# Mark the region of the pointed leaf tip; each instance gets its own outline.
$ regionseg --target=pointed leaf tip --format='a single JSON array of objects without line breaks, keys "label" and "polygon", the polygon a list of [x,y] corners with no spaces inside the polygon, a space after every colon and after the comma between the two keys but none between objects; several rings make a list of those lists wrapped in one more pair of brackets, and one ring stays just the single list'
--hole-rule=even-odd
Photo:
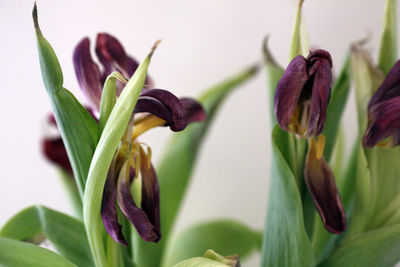
[{"label": "pointed leaf tip", "polygon": [[277,65],[276,61],[271,53],[268,44],[269,38],[268,34],[264,39],[263,41],[263,45],[262,47],[264,59],[265,63],[268,64]]},{"label": "pointed leaf tip", "polygon": [[34,20],[34,25],[36,29],[39,29],[38,19],[37,6],[36,2],[35,0],[32,12],[33,22]]},{"label": "pointed leaf tip", "polygon": [[162,40],[160,39],[156,41],[151,49],[150,55],[149,56],[151,57],[160,43],[161,43]]}]

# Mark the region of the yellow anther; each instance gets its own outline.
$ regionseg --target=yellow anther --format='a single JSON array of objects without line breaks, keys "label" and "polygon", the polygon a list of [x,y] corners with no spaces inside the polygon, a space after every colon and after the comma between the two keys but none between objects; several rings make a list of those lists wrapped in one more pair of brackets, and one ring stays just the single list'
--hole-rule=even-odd
[{"label": "yellow anther", "polygon": [[132,135],[132,141],[136,139],[137,137],[150,129],[155,128],[153,127],[161,126],[165,125],[166,122],[163,120],[153,115],[149,115],[145,117],[134,123],[134,127]]},{"label": "yellow anther", "polygon": [[151,164],[152,151],[151,149],[148,145],[147,148],[147,166],[150,170]]},{"label": "yellow anther", "polygon": [[316,155],[317,159],[321,159],[323,155],[325,143],[325,136],[321,134],[321,135],[318,136],[317,147]]}]

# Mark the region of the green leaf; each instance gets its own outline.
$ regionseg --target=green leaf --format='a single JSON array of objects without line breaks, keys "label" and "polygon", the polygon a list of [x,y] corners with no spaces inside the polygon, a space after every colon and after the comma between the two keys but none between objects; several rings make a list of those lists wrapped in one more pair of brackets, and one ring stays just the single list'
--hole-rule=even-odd
[{"label": "green leaf", "polygon": [[295,18],[295,22],[292,37],[290,55],[290,60],[291,60],[298,55],[301,55],[303,50],[301,46],[302,46],[301,35],[301,27],[302,17],[301,19],[302,11],[302,7],[304,0],[298,0],[298,4]]},{"label": "green leaf", "polygon": [[[164,248],[167,241],[169,233],[174,223],[193,171],[199,150],[208,130],[212,124],[217,113],[223,102],[234,89],[252,77],[253,77],[257,70],[256,66],[244,70],[230,78],[205,91],[198,99],[201,103],[207,115],[207,119],[205,122],[197,123],[188,126],[184,131],[174,134],[160,163],[157,169],[157,173],[160,189],[160,194],[162,238],[158,244],[151,244],[138,239],[135,250],[137,258],[138,265],[142,267],[150,267],[159,266]],[[149,253],[153,257],[148,257]]]},{"label": "green leaf", "polygon": [[77,266],[67,260],[63,257],[57,254],[52,251],[29,243],[17,241],[16,240],[0,237],[0,266],[25,267],[35,267],[39,266],[44,267],[60,267]]},{"label": "green leaf", "polygon": [[124,88],[115,105],[107,121],[92,159],[89,172],[83,200],[83,213],[85,226],[95,263],[98,267],[106,265],[106,260],[103,237],[104,227],[102,223],[100,214],[101,210],[101,204],[104,187],[108,171],[116,150],[127,127],[138,98],[142,90],[146,78],[147,72],[151,57],[157,44],[156,43],[151,52],[139,66],[132,77]]},{"label": "green leaf", "polygon": [[400,225],[392,225],[394,226],[387,227],[372,231],[356,236],[350,240],[341,244],[329,258],[319,266],[324,267],[348,266],[355,267],[386,267],[393,266],[400,261]]},{"label": "green leaf", "polygon": [[382,34],[381,38],[381,42],[379,52],[378,67],[385,73],[383,74],[388,74],[390,70],[396,61],[397,59],[397,0],[386,0]]},{"label": "green leaf", "polygon": [[33,241],[42,235],[48,239],[54,246],[57,251],[69,260],[74,263],[81,266],[93,266],[93,263],[84,227],[81,221],[64,214],[42,206],[33,206],[23,210],[11,218],[3,227],[0,231],[0,236],[23,241]]},{"label": "green leaf", "polygon": [[299,266],[300,262],[304,267],[313,265],[313,259],[311,243],[306,233],[304,226],[302,204],[301,197],[293,174],[283,156],[285,149],[287,137],[287,133],[281,129],[276,125],[273,130],[272,135],[273,153],[272,170],[270,184],[270,191],[267,218],[264,235],[262,253],[262,267],[281,267]]},{"label": "green leaf", "polygon": [[126,84],[127,82],[123,76],[123,75],[116,71],[113,71],[107,78],[104,84],[104,85],[101,98],[100,110],[99,125],[99,131],[102,132],[116,102],[116,80],[118,80]]},{"label": "green leaf", "polygon": [[379,86],[383,81],[384,77],[382,73],[373,63],[369,54],[366,50],[362,48],[361,44],[357,43],[352,45],[351,50],[351,70],[352,78],[354,82],[355,91],[356,95],[356,104],[358,116],[359,132],[363,133],[367,126],[368,117],[367,116],[367,107],[370,100],[373,94]]},{"label": "green leaf", "polygon": [[61,68],[55,53],[51,46],[42,34],[38,24],[36,3],[33,10],[33,17],[36,33],[40,64],[43,81],[50,99],[56,121],[68,154],[81,196],[82,196],[90,164],[98,138],[98,131],[97,124],[93,118],[89,113],[76,99],[68,90],[62,87],[63,83],[63,78]]},{"label": "green leaf", "polygon": [[350,83],[351,79],[350,74],[350,57],[348,56],[342,69],[333,87],[332,92],[327,110],[325,126],[323,132],[321,133],[325,135],[326,144],[325,142],[324,157],[328,163],[329,162],[332,154],[341,120],[346,104],[350,89]]},{"label": "green leaf", "polygon": [[262,237],[260,233],[254,231],[241,223],[231,220],[217,220],[215,221],[200,223],[190,227],[178,235],[172,237],[165,256],[162,266],[172,266],[177,263],[186,259],[202,255],[206,249],[210,248],[224,255],[228,255],[235,254],[239,255],[242,260],[248,256],[255,250],[261,248],[261,241]]},{"label": "green leaf", "polygon": [[269,49],[268,44],[268,38],[267,36],[264,40],[263,45],[263,53],[265,65],[266,74],[267,78],[267,83],[269,90],[269,98],[270,118],[270,124],[275,126],[276,120],[274,113],[274,96],[277,85],[282,76],[284,72],[284,70],[275,60],[272,54]]}]

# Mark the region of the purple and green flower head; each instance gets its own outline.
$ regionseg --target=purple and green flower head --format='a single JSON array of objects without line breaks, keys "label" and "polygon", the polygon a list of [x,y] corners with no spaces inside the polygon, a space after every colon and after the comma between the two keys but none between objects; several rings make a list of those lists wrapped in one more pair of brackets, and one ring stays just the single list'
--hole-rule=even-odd
[{"label": "purple and green flower head", "polygon": [[[124,136],[115,155],[109,170],[103,194],[101,216],[106,230],[113,239],[120,243],[127,245],[127,239],[123,236],[121,226],[118,220],[118,208],[134,226],[143,240],[153,242],[159,241],[161,237],[160,220],[159,188],[156,173],[151,161],[151,148],[139,140],[142,134],[153,128],[161,126],[167,126],[175,132],[184,130],[190,122],[203,121],[207,118],[201,105],[195,100],[191,98],[179,98],[167,90],[161,89],[147,89],[153,87],[152,82],[147,77],[145,85],[138,99]],[[129,79],[138,67],[138,62],[127,54],[118,40],[109,34],[103,33],[97,35],[95,52],[101,64],[101,68],[93,61],[90,51],[90,40],[85,38],[76,46],[73,57],[75,70],[80,87],[96,114],[99,113],[104,85],[108,76],[113,72],[118,71],[124,79],[116,80],[116,98],[120,95],[125,85],[125,79]],[[59,138],[54,140],[44,139],[43,144],[45,155],[53,162],[71,174],[69,161],[62,140]],[[139,180],[141,191],[138,196],[132,195],[131,190],[132,184]],[[96,115],[92,114],[97,120]]]}]

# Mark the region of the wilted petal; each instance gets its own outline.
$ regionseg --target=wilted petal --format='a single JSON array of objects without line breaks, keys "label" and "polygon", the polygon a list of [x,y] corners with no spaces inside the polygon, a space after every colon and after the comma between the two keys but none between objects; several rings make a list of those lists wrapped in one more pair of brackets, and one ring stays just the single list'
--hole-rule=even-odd
[{"label": "wilted petal", "polygon": [[187,125],[187,120],[185,116],[184,108],[180,100],[173,94],[166,90],[158,89],[152,89],[146,91],[141,94],[136,104],[134,112],[136,113],[143,112],[147,112],[152,114],[166,121],[166,125],[170,126],[171,130],[176,131],[180,131],[184,129]]},{"label": "wilted petal", "polygon": [[322,156],[317,154],[317,146],[316,142],[313,138],[310,142],[309,150],[307,156],[305,170],[305,178],[306,184],[325,227],[328,231],[337,234],[342,233],[346,228],[346,221],[344,209],[337,189],[334,176],[328,164]]},{"label": "wilted petal", "polygon": [[[104,71],[102,75],[102,81],[104,82],[107,76],[114,71],[118,71],[123,74],[125,78],[129,80],[136,70],[139,65],[138,61],[128,55],[120,42],[114,37],[109,34],[105,33],[101,33],[97,35],[96,46],[96,53],[100,61],[104,67]],[[119,95],[124,87],[124,86],[121,82],[117,81],[117,95]],[[145,86],[147,88],[153,88],[153,83],[149,77],[146,79]]]},{"label": "wilted petal", "polygon": [[59,138],[55,138],[53,139],[47,138],[43,139],[42,144],[42,149],[43,153],[47,159],[60,167],[67,173],[71,175],[73,175],[72,167],[71,167],[65,147],[61,138],[60,136]]},{"label": "wilted petal", "polygon": [[382,84],[370,100],[368,108],[370,109],[371,108],[375,105],[381,102],[400,96],[400,60],[396,62],[396,63],[390,71],[386,77]]},{"label": "wilted petal", "polygon": [[322,131],[325,123],[326,117],[326,111],[328,104],[330,96],[330,92],[332,77],[332,61],[330,55],[321,50],[317,50],[316,52],[310,54],[309,61],[313,63],[312,67],[313,71],[310,75],[313,75],[312,82],[312,92],[310,108],[309,114],[308,125],[306,133],[307,136],[318,136]]},{"label": "wilted petal", "polygon": [[332,76],[331,70],[332,66],[332,61],[328,52],[323,50],[317,50],[309,54],[307,59],[299,55],[293,59],[287,68],[277,86],[274,99],[274,112],[278,123],[284,130],[311,137],[319,135],[323,128],[325,122],[326,110],[329,101]]},{"label": "wilted petal", "polygon": [[157,231],[155,227],[151,222],[143,209],[138,208],[135,203],[132,197],[130,190],[130,185],[129,172],[127,172],[128,165],[127,161],[123,166],[120,172],[117,184],[117,198],[119,206],[121,210],[128,219],[134,226],[137,231],[143,240],[151,242],[158,242],[159,238]]},{"label": "wilted petal", "polygon": [[144,152],[142,148],[140,148],[141,152],[141,164],[142,186],[142,197],[141,206],[144,211],[152,224],[155,226],[155,231],[158,236],[158,238],[155,242],[159,241],[161,238],[160,217],[159,196],[159,187],[155,170],[150,161],[150,159]]},{"label": "wilted petal", "polygon": [[400,95],[389,100],[384,101],[374,105],[369,109],[370,122],[368,127],[364,135],[363,140],[363,145],[370,148],[374,146],[384,139],[388,137],[392,137],[391,141],[391,145],[395,146],[400,144]]},{"label": "wilted petal", "polygon": [[116,183],[115,164],[115,160],[114,160],[108,172],[106,183],[104,189],[102,203],[101,215],[104,226],[108,234],[116,241],[127,246],[128,242],[123,235],[121,226],[118,221],[118,216],[116,204],[116,198],[117,192]]},{"label": "wilted petal", "polygon": [[196,122],[205,121],[207,117],[207,116],[201,104],[197,101],[195,99],[189,98],[183,97],[185,98],[180,98],[180,102],[181,102],[183,106],[186,119],[188,124],[192,122]]},{"label": "wilted petal", "polygon": [[277,121],[281,128],[287,131],[290,131],[289,126],[296,108],[299,101],[300,96],[305,85],[308,80],[307,63],[306,59],[302,56],[298,55],[290,63],[287,68],[282,77],[278,83],[275,94],[274,99],[274,111]]},{"label": "wilted petal", "polygon": [[77,79],[81,89],[88,100],[97,110],[99,110],[101,98],[102,90],[102,84],[100,78],[100,72],[98,66],[92,59],[90,52],[90,42],[88,38],[84,38],[77,46],[74,51],[73,58],[74,66]]}]

